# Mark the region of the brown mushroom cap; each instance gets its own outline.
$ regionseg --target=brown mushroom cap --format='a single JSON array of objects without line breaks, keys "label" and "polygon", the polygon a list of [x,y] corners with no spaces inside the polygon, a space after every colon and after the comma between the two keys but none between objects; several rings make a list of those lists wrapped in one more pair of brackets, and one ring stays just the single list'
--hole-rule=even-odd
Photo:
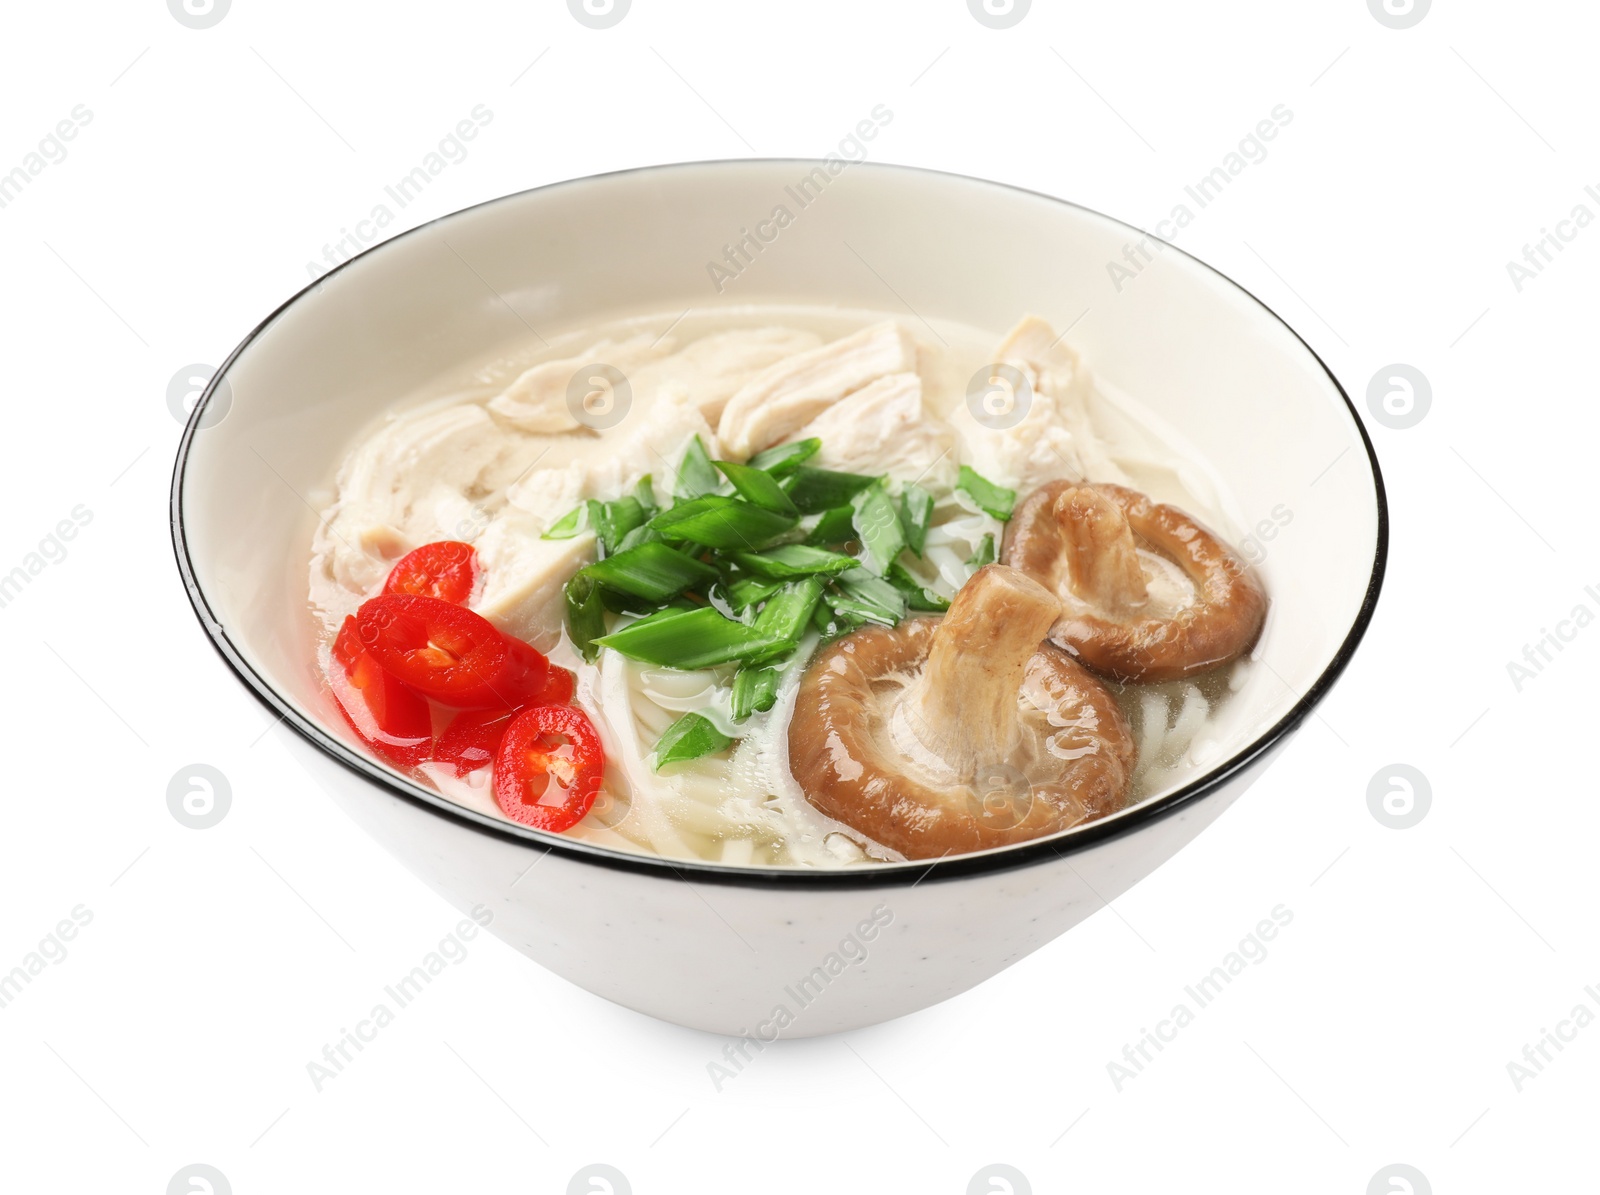
[{"label": "brown mushroom cap", "polygon": [[790,768],[809,800],[818,810],[912,859],[983,850],[1052,834],[1120,809],[1128,792],[1135,752],[1131,731],[1109,692],[1066,653],[1041,640],[1059,615],[1059,601],[1017,570],[990,564],[967,581],[943,619],[913,618],[893,628],[869,627],[843,637],[818,653],[802,680],[789,728]]},{"label": "brown mushroom cap", "polygon": [[1185,678],[1210,670],[1247,652],[1258,638],[1268,605],[1265,593],[1243,560],[1200,522],[1178,508],[1156,503],[1144,494],[1121,486],[1060,481],[1041,486],[1019,504],[1007,529],[1002,559],[1061,597],[1064,611],[1048,637],[1096,672],[1121,681],[1159,682]]}]

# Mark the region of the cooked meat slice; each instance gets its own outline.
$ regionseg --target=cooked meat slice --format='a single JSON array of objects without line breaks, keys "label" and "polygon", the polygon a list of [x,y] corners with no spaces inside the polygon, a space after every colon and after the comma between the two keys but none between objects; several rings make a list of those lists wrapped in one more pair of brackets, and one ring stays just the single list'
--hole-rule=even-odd
[{"label": "cooked meat slice", "polygon": [[922,381],[916,373],[902,372],[885,376],[838,401],[797,432],[792,439],[819,438],[823,446],[810,463],[821,468],[872,475],[886,474],[895,479],[935,487],[952,485],[957,471],[954,434],[945,421],[929,418],[923,404]]},{"label": "cooked meat slice", "polygon": [[728,401],[719,421],[718,433],[729,456],[742,460],[770,446],[783,442],[843,397],[888,374],[916,370],[916,348],[910,337],[897,322],[888,321],[774,363],[737,390]]}]

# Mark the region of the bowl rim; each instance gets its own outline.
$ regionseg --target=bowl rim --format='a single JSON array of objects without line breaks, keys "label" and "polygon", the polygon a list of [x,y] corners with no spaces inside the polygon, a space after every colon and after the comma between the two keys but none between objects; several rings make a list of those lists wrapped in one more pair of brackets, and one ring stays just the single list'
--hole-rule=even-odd
[{"label": "bowl rim", "polygon": [[177,450],[170,489],[170,529],[177,566],[192,607],[212,646],[246,689],[300,737],[350,771],[388,793],[473,831],[580,862],[635,874],[737,887],[855,889],[892,887],[987,875],[1047,863],[1125,836],[1194,806],[1277,747],[1311,714],[1345,670],[1372,621],[1387,568],[1389,517],[1385,485],[1373,443],[1354,403],[1327,363],[1281,315],[1234,279],[1173,243],[1083,204],[1016,185],[933,168],[863,160],[849,164],[876,172],[931,176],[1017,193],[1072,209],[1160,242],[1240,293],[1285,330],[1311,356],[1346,405],[1363,447],[1373,483],[1377,518],[1373,560],[1362,602],[1347,634],[1322,672],[1286,713],[1233,756],[1186,785],[1113,816],[1049,836],[1005,847],[935,859],[831,870],[796,867],[747,867],[624,852],[490,818],[387,770],[300,712],[248,663],[211,610],[193,565],[184,523],[183,493],[189,455],[204,412],[235,361],[285,312],[356,261],[465,213],[549,191],[632,175],[760,166],[822,166],[824,159],[755,157],[661,163],[569,178],[495,197],[442,215],[379,242],[335,266],[290,296],[249,331],[214,373],[191,412]]}]

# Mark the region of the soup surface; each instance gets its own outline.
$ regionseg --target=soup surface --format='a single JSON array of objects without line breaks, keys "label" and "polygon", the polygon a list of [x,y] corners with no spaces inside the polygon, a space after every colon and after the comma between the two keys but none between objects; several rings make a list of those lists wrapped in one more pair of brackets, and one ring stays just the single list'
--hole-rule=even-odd
[{"label": "soup surface", "polygon": [[1002,333],[878,312],[773,305],[615,319],[425,381],[348,448],[311,546],[309,601],[323,632],[320,664],[350,727],[380,757],[466,807],[617,849],[731,864],[842,867],[985,848],[1056,832],[1153,796],[1197,770],[1216,708],[1241,685],[1266,604],[1247,564],[1226,546],[1237,539],[1226,491],[1178,433],[1092,374],[1059,330],[1031,316]]}]

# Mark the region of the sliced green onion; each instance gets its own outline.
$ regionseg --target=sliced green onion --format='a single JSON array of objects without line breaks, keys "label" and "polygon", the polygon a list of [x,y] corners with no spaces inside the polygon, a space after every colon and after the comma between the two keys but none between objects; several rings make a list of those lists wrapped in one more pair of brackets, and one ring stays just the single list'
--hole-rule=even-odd
[{"label": "sliced green onion", "polygon": [[822,514],[804,542],[819,547],[848,542],[855,537],[854,519],[855,511],[853,506],[847,505],[827,510]]},{"label": "sliced green onion", "polygon": [[646,523],[646,514],[642,505],[635,497],[625,497],[615,501],[603,503],[595,500],[587,501],[589,524],[595,531],[606,554],[615,552],[624,538],[632,531]]},{"label": "sliced green onion", "polygon": [[1016,492],[990,482],[966,465],[961,465],[956,489],[966,493],[983,510],[998,520],[1005,521],[1010,519],[1016,500]]},{"label": "sliced green onion", "polygon": [[797,642],[823,593],[824,583],[815,576],[810,576],[786,584],[769,598],[753,625],[758,630],[775,639],[792,642]]},{"label": "sliced green onion", "polygon": [[754,713],[769,711],[775,703],[782,670],[772,667],[753,667],[741,669],[735,677],[732,689],[732,717],[737,721],[743,721]]},{"label": "sliced green onion", "polygon": [[749,664],[771,663],[794,651],[824,593],[824,581],[813,576],[784,584],[766,603],[752,625],[772,641],[772,646],[746,658]]},{"label": "sliced green onion", "polygon": [[726,461],[715,461],[715,465],[729,480],[740,497],[761,508],[786,516],[798,516],[798,510],[775,478],[761,469]]},{"label": "sliced green onion", "polygon": [[868,621],[890,627],[897,625],[899,619],[874,603],[862,601],[840,594],[830,593],[827,597],[827,603],[836,615],[841,617],[847,624],[852,622],[857,626]]},{"label": "sliced green onion", "polygon": [[[880,615],[873,621],[886,621],[886,625],[895,625],[907,612],[907,598],[897,587],[863,569],[857,569],[840,576],[837,583],[843,598],[852,603],[850,611],[864,617],[873,617],[860,607],[870,607]],[[841,609],[836,603],[834,609]]]},{"label": "sliced green onion", "polygon": [[950,601],[931,589],[925,586],[902,565],[896,563],[891,565],[887,575],[888,581],[901,591],[905,596],[909,609],[916,611],[942,612],[948,610]]},{"label": "sliced green onion", "polygon": [[994,563],[996,558],[995,540],[993,534],[986,534],[980,542],[967,562],[968,565],[976,569]]},{"label": "sliced green onion", "polygon": [[781,580],[789,580],[812,575],[835,575],[860,566],[854,557],[802,544],[787,544],[764,552],[732,552],[733,561],[749,572],[764,577]]},{"label": "sliced green onion", "polygon": [[813,624],[821,634],[825,641],[833,639],[857,629],[865,620],[859,617],[841,613],[833,608],[833,602],[840,599],[835,594],[825,594],[824,602],[820,603],[813,617]]},{"label": "sliced green onion", "polygon": [[661,542],[649,542],[633,547],[586,567],[583,572],[606,587],[653,602],[663,602],[694,586],[707,584],[718,577],[716,569]]},{"label": "sliced green onion", "polygon": [[920,558],[924,553],[928,528],[931,522],[935,502],[930,492],[916,483],[909,483],[905,488],[901,496],[900,517],[907,546]]},{"label": "sliced green onion", "polygon": [[730,607],[738,614],[768,599],[782,587],[783,583],[776,580],[754,577],[742,577],[727,585],[727,594]]},{"label": "sliced green onion", "polygon": [[717,489],[720,483],[719,477],[699,436],[695,434],[688,445],[678,469],[674,489],[674,500],[679,502],[700,497]]},{"label": "sliced green onion", "polygon": [[581,571],[568,581],[564,589],[567,632],[574,646],[587,662],[593,662],[597,654],[596,642],[606,633],[605,610],[600,585]]},{"label": "sliced green onion", "polygon": [[586,504],[580,504],[550,527],[540,538],[548,540],[556,540],[573,538],[583,530],[586,512]]},{"label": "sliced green onion", "polygon": [[699,607],[691,611],[668,610],[642,619],[598,640],[599,645],[610,648],[629,658],[656,665],[683,670],[693,670],[757,657],[777,645],[772,639],[749,625],[728,619],[711,607]]},{"label": "sliced green onion", "polygon": [[643,616],[655,613],[662,609],[661,603],[649,601],[618,590],[614,590],[602,585],[600,589],[601,599],[606,610],[613,613]]},{"label": "sliced green onion", "polygon": [[628,532],[617,545],[617,554],[621,553],[646,543],[663,542],[664,537],[646,525],[641,525]]},{"label": "sliced green onion", "polygon": [[796,516],[786,516],[731,497],[716,495],[705,495],[676,505],[655,515],[647,525],[670,539],[685,540],[722,550],[757,549],[795,526],[798,521]]},{"label": "sliced green onion", "polygon": [[816,437],[769,448],[751,458],[747,463],[751,467],[765,471],[775,478],[781,478],[790,473],[803,462],[817,453],[821,447],[821,440]]},{"label": "sliced green onion", "polygon": [[634,496],[648,516],[654,514],[659,507],[659,503],[654,492],[652,475],[646,474],[640,479],[635,488]]},{"label": "sliced green onion", "polygon": [[734,742],[701,714],[687,713],[666,729],[656,744],[654,768],[658,771],[665,766],[690,760],[727,749]]},{"label": "sliced green onion", "polygon": [[892,502],[882,485],[873,485],[861,491],[852,498],[853,525],[866,554],[868,567],[880,575],[884,573],[906,545],[905,532]]},{"label": "sliced green onion", "polygon": [[877,481],[875,477],[818,469],[802,465],[785,479],[784,486],[795,505],[802,513],[818,513],[849,503],[854,496]]}]

